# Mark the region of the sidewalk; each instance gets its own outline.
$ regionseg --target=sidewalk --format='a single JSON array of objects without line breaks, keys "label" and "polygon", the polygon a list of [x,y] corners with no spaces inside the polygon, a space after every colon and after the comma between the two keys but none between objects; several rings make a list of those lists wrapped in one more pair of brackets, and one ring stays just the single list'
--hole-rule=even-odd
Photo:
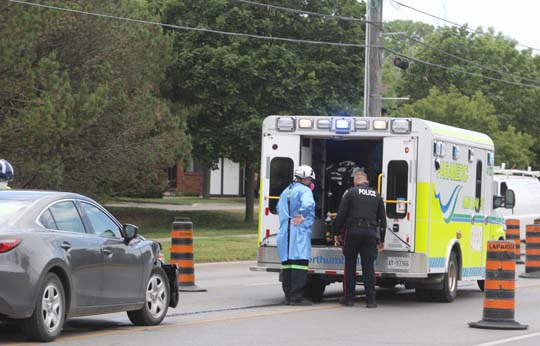
[{"label": "sidewalk", "polygon": [[[242,204],[214,204],[206,203],[186,205],[178,204],[147,203],[131,202],[114,202],[105,204],[105,207],[121,207],[140,208],[161,209],[175,211],[182,211],[205,210],[244,210],[246,205]],[[258,206],[254,206],[256,211]]]}]

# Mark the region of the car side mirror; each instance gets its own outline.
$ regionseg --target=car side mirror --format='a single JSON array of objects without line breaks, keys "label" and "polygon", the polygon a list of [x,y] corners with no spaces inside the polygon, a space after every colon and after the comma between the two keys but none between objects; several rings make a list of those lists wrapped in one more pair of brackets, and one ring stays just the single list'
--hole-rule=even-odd
[{"label": "car side mirror", "polygon": [[494,210],[496,208],[504,207],[505,203],[504,202],[504,197],[499,195],[494,195],[493,198],[493,206]]},{"label": "car side mirror", "polygon": [[140,229],[136,226],[131,224],[125,224],[123,225],[123,229],[124,237],[127,239],[131,239],[135,238],[138,234],[138,229]]},{"label": "car side mirror", "polygon": [[507,189],[505,193],[504,202],[504,207],[508,209],[513,209],[515,205],[515,194],[513,190],[509,189]]}]

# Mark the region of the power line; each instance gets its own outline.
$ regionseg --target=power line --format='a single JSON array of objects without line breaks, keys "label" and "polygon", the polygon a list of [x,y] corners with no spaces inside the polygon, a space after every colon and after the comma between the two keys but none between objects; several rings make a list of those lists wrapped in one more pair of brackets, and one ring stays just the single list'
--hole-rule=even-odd
[{"label": "power line", "polygon": [[[448,20],[438,16],[429,13],[415,8],[395,0],[390,0],[391,2],[420,13],[431,17],[442,21],[452,25],[455,26],[463,28],[468,31],[473,33],[485,35],[485,34],[487,34],[482,31],[476,30],[469,28],[462,24]],[[518,41],[516,45],[529,49],[537,51],[540,51],[540,49],[533,47],[521,44]]]},{"label": "power line", "polygon": [[398,52],[392,49],[388,48],[382,48],[391,53],[408,59],[415,62],[425,65],[436,67],[447,70],[464,74],[485,79],[495,81],[501,82],[512,85],[526,87],[531,88],[540,89],[540,86],[536,85],[521,83],[508,80],[502,79],[486,76],[482,74],[474,73],[457,69],[434,63],[427,61],[421,60]]},{"label": "power line", "polygon": [[[156,25],[162,27],[183,30],[203,32],[226,35],[252,38],[268,40],[282,41],[296,43],[300,43],[322,45],[327,45],[345,47],[353,47],[364,48],[367,46],[358,44],[307,40],[286,38],[266,36],[250,34],[223,31],[204,28],[197,28],[151,21],[115,16],[111,15],[71,9],[67,8],[28,2],[20,0],[7,0],[9,2],[54,10],[103,18],[125,21],[135,23],[150,25]],[[383,48],[396,55],[404,57],[416,62],[436,67],[469,75],[491,80],[524,87],[540,88],[539,86],[521,83],[485,76],[481,74],[472,73],[425,61],[399,53],[389,48]]]},{"label": "power line", "polygon": [[[540,80],[536,80],[523,77],[507,72],[499,70],[483,64],[470,60],[464,58],[434,46],[427,44],[422,41],[417,39],[411,35],[406,35],[412,40],[424,46],[465,63],[476,66],[484,70],[495,72],[500,74],[535,83],[540,83]],[[332,18],[353,21],[358,21],[373,24],[377,24],[374,22],[352,17],[335,16],[321,13],[307,11],[269,4],[245,0],[233,0],[238,2],[250,5],[269,8],[301,14],[308,14],[328,18]],[[405,7],[413,9],[407,5],[401,3],[397,1],[391,0],[392,3],[396,3]],[[444,19],[434,16],[424,11],[418,10],[421,13],[435,17],[444,21]],[[459,23],[455,23],[450,21],[446,21],[454,25],[462,27]]]},{"label": "power line", "polygon": [[243,0],[232,0],[242,3],[250,5],[275,9],[285,11],[291,12],[299,14],[307,14],[320,17],[327,18],[349,21],[365,23],[372,25],[378,28],[382,31],[382,22],[371,21],[364,19],[355,17],[351,17],[329,14],[315,12],[297,9],[280,6],[271,4],[261,3],[253,1]]},{"label": "power line", "polygon": [[531,79],[500,70],[491,67],[477,62],[472,60],[467,59],[446,51],[442,49],[428,44],[418,39],[411,35],[407,35],[410,39],[428,48],[439,52],[440,53],[458,60],[466,63],[472,65],[476,66],[484,70],[486,70],[509,76],[530,82],[535,83],[540,83],[540,80]]},{"label": "power line", "polygon": [[333,18],[348,21],[355,21],[365,23],[370,23],[367,20],[359,18],[343,16],[331,14],[327,14],[315,12],[304,10],[290,8],[271,4],[261,3],[253,1],[241,0],[233,0],[245,4],[256,6],[263,7],[285,11],[291,12],[299,14],[307,14],[327,18]]},{"label": "power line", "polygon": [[365,48],[365,45],[350,43],[346,43],[297,39],[277,37],[257,35],[253,34],[240,33],[223,31],[204,28],[197,28],[185,26],[169,24],[157,22],[110,15],[77,10],[54,6],[28,2],[19,0],[6,0],[10,2],[20,4],[61,11],[110,19],[119,20],[135,23],[150,25],[155,25],[167,28],[192,31],[204,32],[231,36],[235,36],[277,41],[281,41],[293,43],[299,43],[321,45],[326,45],[344,47],[352,47]]}]

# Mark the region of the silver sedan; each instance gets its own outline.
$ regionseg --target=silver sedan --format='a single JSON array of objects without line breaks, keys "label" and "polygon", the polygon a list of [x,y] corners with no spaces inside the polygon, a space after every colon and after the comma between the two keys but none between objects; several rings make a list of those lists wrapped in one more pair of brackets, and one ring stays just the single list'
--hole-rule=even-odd
[{"label": "silver sedan", "polygon": [[161,264],[159,259],[160,245],[139,236],[137,227],[129,224],[122,225],[98,203],[87,197],[77,194],[59,192],[0,190],[0,319],[19,320],[24,331],[32,340],[49,341],[59,336],[66,318],[80,316],[126,311],[130,320],[136,325],[157,325],[164,319],[169,306],[175,307],[178,301],[177,271],[175,266]]}]

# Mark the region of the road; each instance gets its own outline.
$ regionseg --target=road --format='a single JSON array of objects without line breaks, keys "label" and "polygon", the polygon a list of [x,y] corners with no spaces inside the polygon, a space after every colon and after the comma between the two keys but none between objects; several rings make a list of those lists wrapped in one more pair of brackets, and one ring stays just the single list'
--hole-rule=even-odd
[{"label": "road", "polygon": [[[281,289],[275,273],[250,272],[249,267],[253,262],[205,264],[196,266],[196,284],[209,291],[199,293],[181,292],[181,301],[178,308],[170,310],[162,325],[154,327],[133,327],[124,313],[72,319],[67,324],[61,336],[54,344],[59,346],[68,345],[86,346],[105,345],[236,345],[350,345],[354,344],[371,345],[459,345],[476,346],[515,345],[540,345],[540,280],[518,278],[516,294],[516,321],[530,326],[527,330],[518,331],[475,329],[468,327],[467,323],[480,320],[482,316],[483,293],[472,283],[461,283],[457,299],[450,304],[421,302],[415,300],[413,291],[402,288],[378,291],[379,309],[366,309],[360,285],[355,307],[343,307],[336,302],[342,290],[339,284],[329,286],[323,303],[307,307],[294,307],[281,305],[282,299]],[[0,324],[0,344],[13,345],[28,345],[14,324]],[[523,272],[523,266],[518,266],[518,272]]]}]

